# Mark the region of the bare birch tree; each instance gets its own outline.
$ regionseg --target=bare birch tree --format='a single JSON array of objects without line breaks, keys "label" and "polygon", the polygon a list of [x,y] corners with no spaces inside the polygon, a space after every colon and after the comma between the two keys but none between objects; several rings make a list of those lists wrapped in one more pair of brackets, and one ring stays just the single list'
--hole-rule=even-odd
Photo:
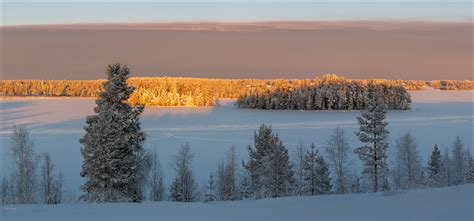
[{"label": "bare birch tree", "polygon": [[348,155],[350,151],[350,148],[347,137],[345,135],[343,128],[337,127],[333,132],[328,141],[327,140],[326,151],[332,164],[333,165],[336,177],[337,193],[342,194],[347,191],[345,186],[346,184],[346,176],[348,164]]},{"label": "bare birch tree", "polygon": [[24,204],[28,204],[36,202],[34,196],[36,184],[36,163],[35,161],[36,155],[33,149],[33,143],[30,138],[29,130],[25,127],[20,125],[20,126],[15,125],[13,128],[13,132],[11,140],[11,145],[10,147],[12,155],[13,163],[13,171],[12,175],[13,181],[12,186],[13,184],[15,188],[14,193],[15,191],[15,203]]}]

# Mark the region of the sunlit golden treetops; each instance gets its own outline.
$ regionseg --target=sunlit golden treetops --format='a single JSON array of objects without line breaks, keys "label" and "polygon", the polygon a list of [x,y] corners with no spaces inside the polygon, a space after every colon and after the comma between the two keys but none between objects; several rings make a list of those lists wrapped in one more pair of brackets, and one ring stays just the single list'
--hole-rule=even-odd
[{"label": "sunlit golden treetops", "polygon": [[[129,79],[128,83],[136,88],[135,92],[131,96],[129,102],[133,104],[144,104],[148,106],[207,106],[216,105],[217,99],[224,98],[237,98],[255,94],[263,94],[278,91],[284,91],[324,84],[345,84],[356,81],[358,85],[379,84],[389,86],[401,85],[408,90],[416,90],[421,89],[426,86],[445,90],[474,89],[474,81],[426,81],[371,79],[365,80],[352,80],[341,77],[334,74],[329,74],[313,79],[273,79],[269,80],[261,79],[219,79],[197,78],[165,77],[147,77],[149,78],[138,77]],[[83,97],[96,97],[101,88],[103,80],[0,80],[1,96],[60,96]]]}]

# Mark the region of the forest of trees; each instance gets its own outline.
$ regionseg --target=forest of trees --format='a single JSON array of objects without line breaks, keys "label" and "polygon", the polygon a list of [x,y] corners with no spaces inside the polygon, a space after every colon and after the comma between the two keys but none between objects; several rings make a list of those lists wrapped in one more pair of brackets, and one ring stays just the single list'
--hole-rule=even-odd
[{"label": "forest of trees", "polygon": [[[317,86],[322,87],[322,83],[329,83],[347,92],[346,86],[352,84],[359,86],[364,86],[370,84],[379,84],[391,90],[397,86],[401,86],[408,90],[419,90],[426,86],[447,90],[474,90],[474,81],[431,81],[374,79],[366,80],[349,80],[333,74],[329,74],[312,79],[274,79],[270,80],[260,79],[217,79],[195,78],[165,77],[153,77],[147,78],[137,77],[128,79],[128,84],[136,88],[127,101],[132,104],[143,104],[147,106],[208,106],[217,105],[218,99],[223,98],[238,98],[247,96],[269,94],[279,92],[298,91],[303,92],[309,88]],[[104,80],[0,80],[1,96],[59,96],[82,97],[97,97]],[[333,93],[328,93],[327,96],[335,97]],[[335,94],[342,91],[334,91]],[[326,92],[320,95],[326,96]]]},{"label": "forest of trees", "polygon": [[[354,132],[362,145],[352,150],[349,146],[349,140],[344,129],[339,127],[334,130],[323,147],[318,147],[314,144],[307,146],[301,143],[295,150],[294,154],[290,154],[284,143],[269,125],[261,125],[255,133],[253,145],[247,146],[248,158],[238,161],[234,147],[230,147],[228,153],[209,176],[196,178],[193,165],[194,156],[188,143],[183,144],[177,151],[173,161],[174,176],[168,190],[164,181],[163,170],[159,160],[159,154],[156,150],[150,151],[144,148],[145,135],[140,126],[139,116],[144,108],[140,105],[131,105],[126,102],[135,89],[127,85],[128,67],[117,64],[107,67],[108,80],[103,83],[103,90],[96,101],[95,114],[87,117],[84,136],[79,140],[82,145],[81,154],[84,159],[80,175],[87,180],[81,187],[83,194],[80,198],[65,190],[61,169],[56,167],[48,153],[36,154],[28,129],[23,126],[13,126],[10,147],[13,165],[9,175],[3,177],[0,187],[0,197],[2,204],[29,204],[33,203],[56,204],[64,202],[141,202],[147,199],[153,201],[169,200],[179,202],[205,201],[204,202],[267,198],[372,192],[418,188],[457,185],[474,182],[474,162],[469,147],[465,148],[460,138],[456,137],[450,149],[445,148],[443,152],[435,145],[427,163],[423,164],[415,137],[409,132],[400,135],[393,146],[395,150],[395,156],[389,156],[390,150],[388,123],[385,119],[387,108],[383,95],[376,90],[369,92],[367,96],[367,106],[357,118],[359,128]],[[357,155],[363,166],[363,170],[359,171],[350,166],[352,154]],[[204,186],[196,180],[209,180]]]},{"label": "forest of trees", "polygon": [[275,90],[269,90],[263,93],[250,93],[238,99],[236,103],[238,107],[244,108],[261,109],[300,110],[361,110],[367,108],[369,99],[368,95],[375,92],[380,95],[388,109],[399,110],[406,110],[410,108],[411,100],[410,95],[403,86],[378,83],[367,83],[360,81],[349,81],[343,78],[337,78],[320,82],[319,84],[307,85],[294,89],[292,88],[285,90],[279,88]]},{"label": "forest of trees", "polygon": [[[343,128],[337,127],[331,134],[322,148],[313,144],[307,145],[299,144],[292,155],[270,126],[262,125],[255,133],[253,146],[248,147],[248,159],[238,163],[234,147],[230,147],[228,152],[218,164],[208,178],[195,177],[192,164],[194,156],[189,144],[184,144],[177,150],[173,165],[175,176],[167,189],[159,159],[159,154],[155,151],[144,150],[142,158],[145,163],[137,174],[144,173],[143,184],[132,187],[141,195],[135,202],[146,200],[153,201],[202,202],[243,200],[292,196],[302,196],[358,193],[448,186],[474,182],[474,162],[469,148],[465,148],[459,137],[455,138],[451,147],[442,150],[435,144],[426,164],[422,162],[415,136],[408,132],[400,135],[393,146],[395,155],[390,157],[387,151],[376,153],[372,148],[383,149],[387,146],[378,147],[374,144],[379,142],[374,140],[366,142],[362,149],[356,148],[354,153],[348,145],[349,140]],[[49,204],[70,203],[83,201],[100,202],[134,201],[134,200],[107,193],[105,198],[91,199],[86,191],[83,196],[77,196],[74,191],[68,190],[63,185],[64,178],[62,172],[53,162],[48,153],[36,154],[28,130],[21,125],[13,129],[10,150],[15,158],[10,176],[4,176],[0,184],[0,199],[2,204],[29,204],[36,203]],[[352,153],[358,154],[364,165],[362,173],[352,167]],[[358,134],[362,137],[361,132],[378,134],[387,132],[365,129],[367,125],[362,124]],[[202,184],[195,181],[205,179],[208,183]],[[378,156],[380,160],[376,161],[370,160],[374,156]]]}]

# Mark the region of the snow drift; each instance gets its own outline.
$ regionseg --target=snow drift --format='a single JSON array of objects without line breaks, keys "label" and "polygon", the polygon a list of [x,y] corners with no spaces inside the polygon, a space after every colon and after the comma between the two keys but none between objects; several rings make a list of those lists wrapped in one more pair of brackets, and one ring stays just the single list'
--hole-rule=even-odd
[{"label": "snow drift", "polygon": [[473,211],[474,183],[464,185],[439,188],[404,191],[395,191],[380,193],[341,195],[333,195],[306,197],[292,197],[249,201],[217,202],[210,204],[200,202],[188,203],[164,202],[145,202],[140,204],[128,203],[102,204],[66,204],[49,206],[45,205],[4,205],[1,210],[2,220],[125,220],[167,220],[171,219],[190,220],[208,220],[212,219],[223,220],[333,220],[456,220],[473,220]]}]

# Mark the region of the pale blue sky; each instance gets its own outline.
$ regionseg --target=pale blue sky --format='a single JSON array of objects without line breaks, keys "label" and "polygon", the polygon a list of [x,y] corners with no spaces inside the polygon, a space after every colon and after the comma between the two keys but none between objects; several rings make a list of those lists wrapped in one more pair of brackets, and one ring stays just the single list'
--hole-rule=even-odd
[{"label": "pale blue sky", "polygon": [[205,2],[199,1],[177,1],[169,2],[152,0],[136,2],[113,0],[91,1],[76,1],[72,2],[60,1],[26,1],[18,0],[14,1],[9,0],[2,2],[2,25],[48,24],[89,23],[134,22],[169,22],[192,21],[243,21],[266,20],[389,20],[454,21],[472,22],[472,3],[468,1],[453,2],[449,1],[418,0],[417,2],[402,0],[395,1],[391,0],[367,1],[346,0],[342,1],[314,1],[292,2],[263,0],[258,2],[254,1],[209,1]]}]

